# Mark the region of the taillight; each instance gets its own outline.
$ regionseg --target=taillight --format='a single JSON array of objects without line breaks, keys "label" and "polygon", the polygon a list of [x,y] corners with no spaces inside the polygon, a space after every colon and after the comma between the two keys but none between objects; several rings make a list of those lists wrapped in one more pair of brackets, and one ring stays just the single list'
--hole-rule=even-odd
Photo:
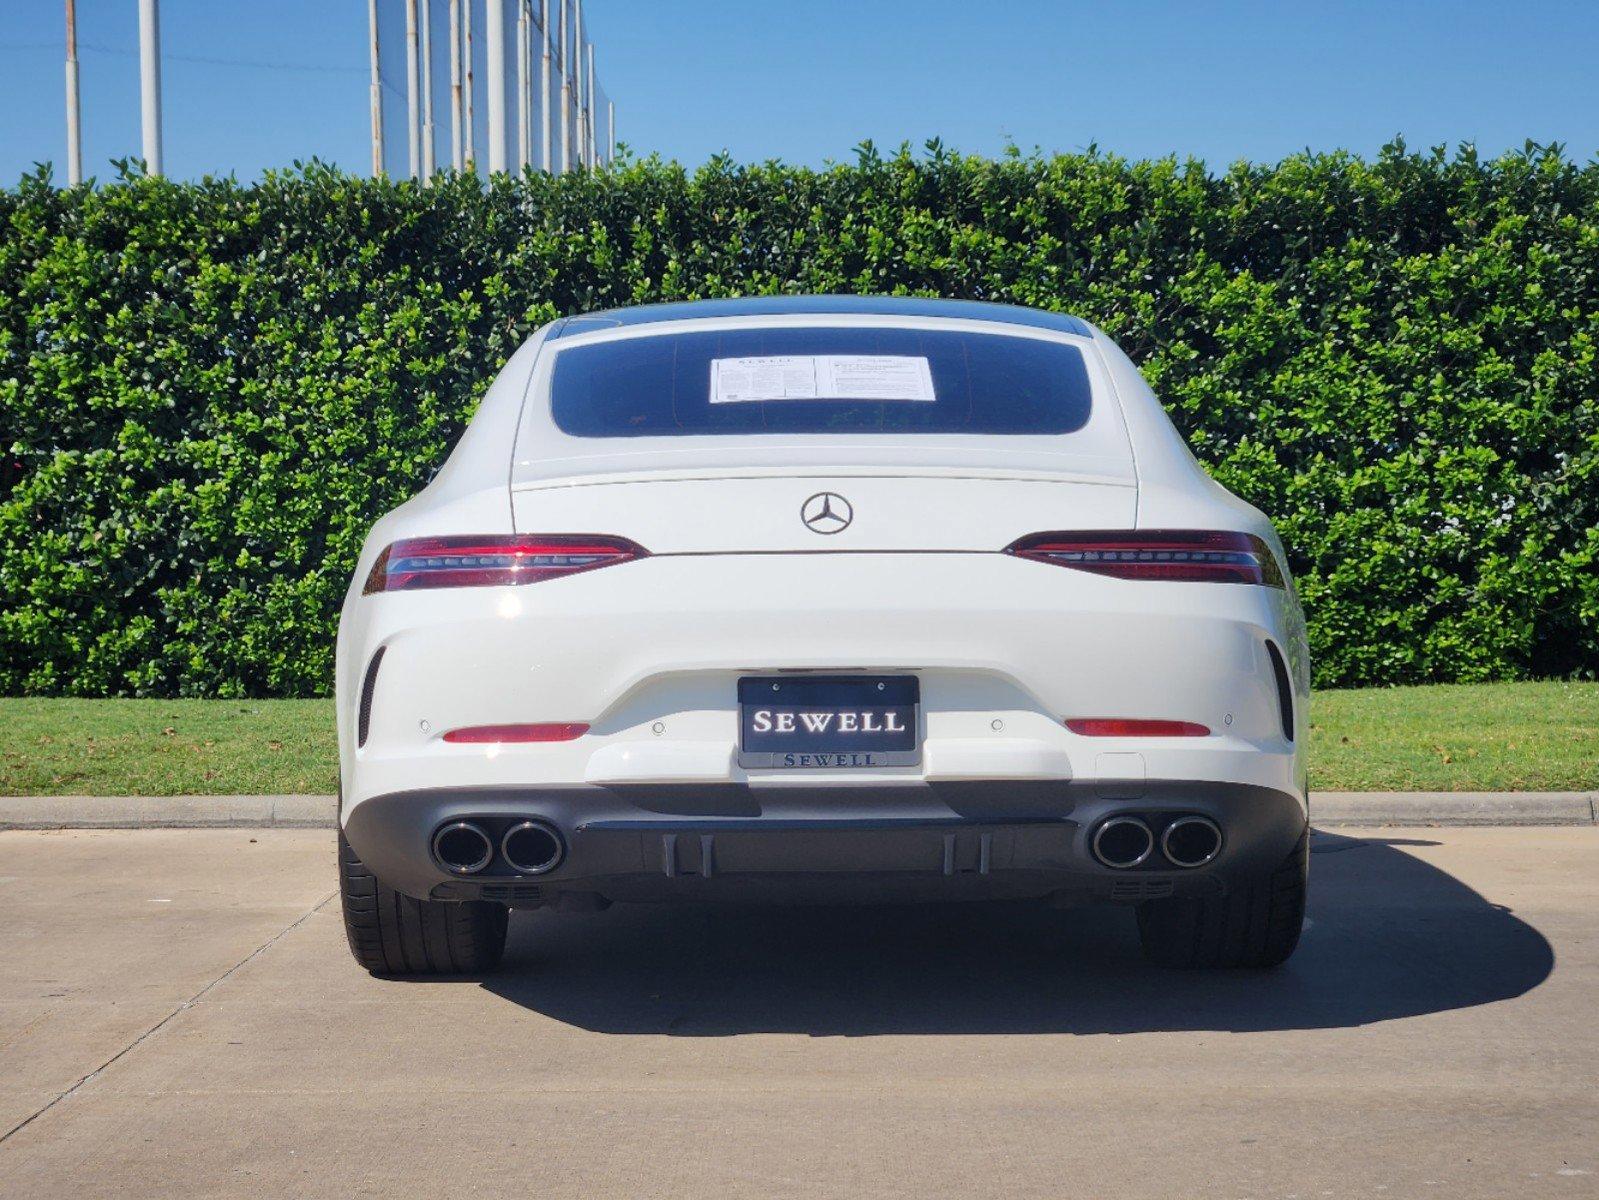
[{"label": "taillight", "polygon": [[539,724],[508,724],[465,727],[446,732],[443,736],[444,742],[474,744],[532,743],[560,742],[574,740],[588,731],[590,725],[583,723],[543,723]]},{"label": "taillight", "polygon": [[1023,538],[1006,548],[1006,554],[1123,579],[1254,584],[1283,588],[1282,572],[1267,543],[1258,536],[1238,532],[1169,530],[1040,533]]},{"label": "taillight", "polygon": [[1071,731],[1081,736],[1100,737],[1200,737],[1210,735],[1209,727],[1199,723],[1174,720],[1110,718],[1068,718],[1065,723]]},{"label": "taillight", "polygon": [[428,588],[514,585],[538,582],[645,557],[648,551],[624,538],[589,535],[486,535],[404,539],[394,542],[379,555],[363,587],[363,594]]}]

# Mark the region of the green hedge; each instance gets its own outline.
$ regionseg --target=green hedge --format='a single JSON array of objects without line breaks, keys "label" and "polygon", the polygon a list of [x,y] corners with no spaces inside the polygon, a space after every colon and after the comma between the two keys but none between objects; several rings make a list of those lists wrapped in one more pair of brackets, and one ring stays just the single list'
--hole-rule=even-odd
[{"label": "green hedge", "polygon": [[1599,319],[1599,169],[1538,146],[1497,160],[1388,148],[1372,163],[1338,153],[1210,173],[1200,164],[1084,156],[972,159],[932,147],[819,171],[717,160],[694,172],[651,160],[563,178],[446,179],[430,187],[352,177],[315,165],[249,184],[124,177],[105,186],[60,190],[41,170],[0,199],[0,693],[293,696],[327,691],[337,606],[368,522],[427,481],[497,366],[535,326],[559,314],[644,301],[764,292],[901,292],[1001,300],[1073,311],[1104,325],[1138,361],[1216,477],[1275,517],[1308,609],[1319,685],[1593,674],[1599,663],[1599,428],[1595,413]]}]

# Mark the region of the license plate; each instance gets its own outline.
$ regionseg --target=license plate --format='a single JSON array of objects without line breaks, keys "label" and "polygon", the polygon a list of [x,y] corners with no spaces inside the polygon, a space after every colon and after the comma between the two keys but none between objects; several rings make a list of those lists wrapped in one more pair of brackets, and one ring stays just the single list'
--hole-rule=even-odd
[{"label": "license plate", "polygon": [[913,765],[919,762],[918,722],[919,682],[915,676],[850,676],[745,677],[738,682],[741,730],[738,763],[743,767],[813,770]]}]

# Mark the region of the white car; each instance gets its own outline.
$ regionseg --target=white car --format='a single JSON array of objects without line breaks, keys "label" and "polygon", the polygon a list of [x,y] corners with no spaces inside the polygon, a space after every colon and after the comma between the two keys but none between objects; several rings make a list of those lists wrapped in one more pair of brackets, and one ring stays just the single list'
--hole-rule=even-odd
[{"label": "white car", "polygon": [[1292,953],[1302,924],[1308,864],[1304,742],[1309,671],[1304,622],[1269,520],[1206,476],[1130,360],[1099,329],[1067,315],[982,303],[889,298],[782,297],[647,306],[561,319],[541,329],[507,363],[436,479],[372,528],[341,614],[337,658],[342,896],[350,946],[361,965],[381,974],[481,973],[501,959],[509,907],[588,911],[619,901],[751,899],[836,902],[1005,898],[1133,904],[1147,955],[1169,966],[1271,966]]}]

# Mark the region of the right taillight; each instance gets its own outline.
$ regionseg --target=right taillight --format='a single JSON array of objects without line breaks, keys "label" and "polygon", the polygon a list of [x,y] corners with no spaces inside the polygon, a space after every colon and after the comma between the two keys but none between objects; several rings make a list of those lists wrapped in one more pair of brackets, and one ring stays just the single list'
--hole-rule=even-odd
[{"label": "right taillight", "polygon": [[1040,533],[1024,537],[1005,549],[1005,553],[1049,564],[1125,579],[1160,581],[1240,583],[1284,587],[1282,572],[1266,541],[1257,536],[1239,532],[1172,530],[1138,530]]},{"label": "right taillight", "polygon": [[1210,735],[1210,729],[1203,724],[1177,720],[1126,718],[1072,718],[1064,721],[1068,728],[1079,736],[1096,737],[1203,737]]}]

